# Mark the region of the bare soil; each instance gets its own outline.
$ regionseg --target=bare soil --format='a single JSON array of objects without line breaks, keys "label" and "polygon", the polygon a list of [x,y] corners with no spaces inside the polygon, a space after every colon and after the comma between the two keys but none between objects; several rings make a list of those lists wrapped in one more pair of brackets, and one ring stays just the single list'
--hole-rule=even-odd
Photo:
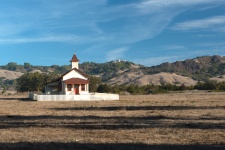
[{"label": "bare soil", "polygon": [[225,93],[193,92],[175,93],[155,95],[127,96],[121,96],[119,101],[80,102],[45,102],[29,101],[23,96],[0,97],[0,149],[93,149],[127,149],[131,150],[140,149],[199,149],[225,149]]}]

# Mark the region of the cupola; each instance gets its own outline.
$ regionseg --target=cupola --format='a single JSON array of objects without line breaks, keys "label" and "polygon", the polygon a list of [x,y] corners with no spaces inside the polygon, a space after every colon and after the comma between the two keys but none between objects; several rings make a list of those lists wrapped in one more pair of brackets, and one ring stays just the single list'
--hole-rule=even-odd
[{"label": "cupola", "polygon": [[76,68],[79,69],[78,62],[79,64],[79,61],[75,53],[74,54],[71,60],[70,59],[72,69]]}]

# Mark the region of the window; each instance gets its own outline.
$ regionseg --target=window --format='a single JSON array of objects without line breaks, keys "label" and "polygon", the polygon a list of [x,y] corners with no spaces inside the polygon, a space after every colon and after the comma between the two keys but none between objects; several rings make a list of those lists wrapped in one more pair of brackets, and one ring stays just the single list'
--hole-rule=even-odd
[{"label": "window", "polygon": [[84,91],[85,91],[85,84],[82,84],[81,86],[81,90]]},{"label": "window", "polygon": [[68,84],[67,87],[67,91],[71,91],[72,89],[72,84]]}]

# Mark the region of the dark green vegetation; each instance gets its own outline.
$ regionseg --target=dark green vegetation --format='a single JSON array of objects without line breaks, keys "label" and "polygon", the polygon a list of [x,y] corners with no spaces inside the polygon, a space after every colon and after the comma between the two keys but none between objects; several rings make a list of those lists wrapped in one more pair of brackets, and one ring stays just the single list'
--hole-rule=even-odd
[{"label": "dark green vegetation", "polygon": [[125,61],[127,62],[119,62],[115,63],[113,62],[101,63],[85,62],[80,65],[80,69],[86,73],[86,74],[91,75],[101,75],[102,77],[102,81],[105,82],[109,80],[109,79],[118,75],[119,75],[118,72],[119,71],[123,70],[121,71],[130,70],[133,63],[134,66],[134,63]]},{"label": "dark green vegetation", "polygon": [[36,73],[27,73],[22,75],[21,77],[16,80],[16,87],[17,91],[21,92],[34,91],[40,92],[44,92],[44,88],[47,83],[51,82],[56,79],[60,76],[54,73],[51,73],[47,74],[35,72]]},{"label": "dark green vegetation", "polygon": [[179,86],[174,84],[155,85],[151,84],[152,85],[148,85],[140,86],[132,84],[128,85],[118,85],[110,86],[106,84],[100,84],[97,89],[97,92],[104,93],[104,92],[109,93],[114,93],[123,94],[126,92],[128,92],[134,95],[153,94],[166,93],[170,91],[178,91],[195,90],[199,90],[218,91],[225,91],[225,82],[221,82],[211,81],[209,80],[205,82],[199,82],[194,86],[186,86],[183,84]]},{"label": "dark green vegetation", "polygon": [[[134,64],[134,63],[126,61],[122,62],[111,62],[103,63],[85,62],[79,65],[79,67],[82,71],[90,76],[90,82],[91,80],[90,88],[91,92],[104,92],[119,93],[128,92],[134,94],[140,94],[159,93],[169,91],[174,91],[192,89],[224,91],[225,89],[224,83],[217,83],[214,81],[209,81],[209,78],[217,76],[221,76],[225,74],[225,57],[219,56],[205,56],[201,57],[198,57],[194,59],[190,59],[183,61],[179,61],[172,63],[164,63],[160,65],[149,67]],[[28,63],[21,65],[11,62],[4,66],[0,66],[0,69],[15,71],[25,73],[22,77],[16,80],[6,80],[2,78],[0,80],[0,84],[1,88],[7,89],[11,87],[16,89],[19,91],[24,91],[31,90],[42,91],[45,83],[53,81],[56,76],[63,74],[71,69],[70,65],[58,66],[59,65],[45,66],[34,66]],[[116,85],[110,86],[106,84],[111,78],[116,77],[124,73],[134,72],[138,72],[139,70],[145,74],[154,74],[158,73],[163,72],[175,73],[180,75],[190,77],[198,81],[202,81],[195,86],[187,87],[184,85],[179,86],[175,85],[167,84],[159,86],[155,85],[137,86],[139,85]],[[38,70],[43,73],[39,73],[33,74],[29,73],[35,70]],[[36,87],[30,88],[32,84],[34,84],[31,80],[34,80]],[[30,85],[24,85],[29,83]],[[99,78],[93,77],[98,76]]]}]

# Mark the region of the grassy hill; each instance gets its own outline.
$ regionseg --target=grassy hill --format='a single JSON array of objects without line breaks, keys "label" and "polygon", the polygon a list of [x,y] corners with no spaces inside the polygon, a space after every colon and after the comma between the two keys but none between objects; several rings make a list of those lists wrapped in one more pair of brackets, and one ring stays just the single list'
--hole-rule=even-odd
[{"label": "grassy hill", "polygon": [[[198,81],[205,81],[209,79],[224,80],[225,70],[225,56],[206,56],[198,57],[193,59],[189,59],[182,61],[178,61],[171,63],[166,62],[156,66],[146,67],[148,66],[138,65],[132,62],[125,61],[119,62],[108,62],[104,63],[86,62],[80,64],[79,66],[82,71],[89,75],[100,77],[102,81],[110,84],[135,84],[139,85],[150,84],[160,84],[164,83],[181,84],[194,84]],[[63,74],[71,69],[70,65],[58,66],[60,65],[44,66],[34,66],[28,63],[24,63],[23,66],[13,62],[11,62],[6,65],[0,66],[1,73],[3,72],[0,76],[0,85],[10,84],[23,73],[34,73],[32,72],[48,73],[53,72],[57,74]],[[6,74],[7,70],[10,75],[10,79]]]}]

